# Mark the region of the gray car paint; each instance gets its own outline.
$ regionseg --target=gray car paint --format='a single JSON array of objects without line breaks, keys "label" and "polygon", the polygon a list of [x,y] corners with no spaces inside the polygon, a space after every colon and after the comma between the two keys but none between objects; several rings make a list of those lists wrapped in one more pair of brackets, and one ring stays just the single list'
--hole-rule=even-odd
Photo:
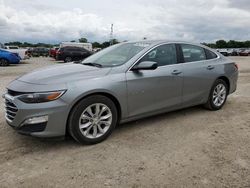
[{"label": "gray car paint", "polygon": [[[127,62],[120,66],[109,68],[100,68],[77,64],[70,63],[62,65],[49,67],[29,73],[15,80],[8,85],[7,88],[15,91],[24,92],[40,92],[60,90],[67,90],[63,96],[55,101],[36,104],[25,104],[16,97],[11,97],[19,110],[14,120],[8,123],[17,128],[26,118],[43,115],[49,115],[49,119],[45,131],[31,133],[31,135],[39,137],[48,137],[61,136],[65,135],[67,120],[70,111],[77,102],[86,96],[97,93],[102,93],[111,96],[117,100],[121,109],[121,123],[160,113],[174,110],[186,107],[206,103],[210,90],[215,80],[222,76],[228,78],[230,85],[230,93],[235,91],[237,83],[238,73],[235,69],[233,62],[223,56],[215,51],[211,50],[217,54],[218,58],[211,60],[205,60],[201,62],[193,62],[170,65],[159,67],[155,70],[145,70],[138,72],[134,72],[130,70],[142,56],[152,49],[160,45],[170,43],[177,43],[192,44],[194,43],[161,41],[150,41],[150,45],[137,54]],[[182,73],[178,75],[171,74],[175,69]],[[211,70],[206,68],[211,65],[215,68]],[[204,46],[194,44],[195,45],[212,50]]]}]

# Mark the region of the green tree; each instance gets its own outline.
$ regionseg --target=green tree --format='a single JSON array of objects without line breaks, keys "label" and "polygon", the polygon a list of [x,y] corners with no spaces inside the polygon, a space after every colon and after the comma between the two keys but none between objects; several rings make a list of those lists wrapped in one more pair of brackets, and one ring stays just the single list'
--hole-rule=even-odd
[{"label": "green tree", "polygon": [[101,48],[105,48],[110,46],[110,42],[106,41],[104,42],[103,42],[101,46],[103,47]]},{"label": "green tree", "polygon": [[227,42],[224,40],[219,40],[217,41],[216,42],[216,47],[219,48],[227,48]]},{"label": "green tree", "polygon": [[81,38],[80,37],[79,42],[83,43],[87,43],[88,42],[87,38]]},{"label": "green tree", "polygon": [[98,42],[94,42],[93,44],[92,42],[92,47],[95,48],[101,48],[103,46]]}]

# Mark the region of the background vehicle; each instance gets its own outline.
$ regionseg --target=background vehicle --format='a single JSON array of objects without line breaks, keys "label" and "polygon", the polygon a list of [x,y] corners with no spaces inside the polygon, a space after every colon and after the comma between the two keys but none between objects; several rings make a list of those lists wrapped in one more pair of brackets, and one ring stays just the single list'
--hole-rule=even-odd
[{"label": "background vehicle", "polygon": [[228,55],[231,56],[238,56],[239,55],[236,49],[231,49],[229,50],[228,51]]},{"label": "background vehicle", "polygon": [[68,46],[66,47],[59,48],[57,52],[56,53],[56,60],[63,60],[65,62],[70,62],[76,60],[81,60],[93,54],[89,51],[84,48],[71,46]]},{"label": "background vehicle", "polygon": [[55,48],[51,48],[49,51],[49,56],[55,58],[56,58],[56,53],[59,48],[60,47],[53,47]]},{"label": "background vehicle", "polygon": [[221,53],[222,55],[227,56],[230,54],[228,53],[227,49],[218,49],[217,51]]},{"label": "background vehicle", "polygon": [[28,48],[25,53],[27,56],[31,57],[32,55],[32,51],[33,53],[34,48]]},{"label": "background vehicle", "polygon": [[244,49],[240,51],[239,54],[241,56],[248,56],[250,54],[250,50],[249,50]]},{"label": "background vehicle", "polygon": [[26,51],[28,50],[20,48],[17,46],[5,46],[5,48],[6,50],[14,53],[18,53],[22,60],[27,59],[30,57],[26,55]]},{"label": "background vehicle", "polygon": [[35,57],[43,56],[48,57],[49,55],[49,50],[46,48],[40,47],[36,47],[38,48],[34,48],[31,53],[32,56]]},{"label": "background vehicle", "polygon": [[90,43],[84,43],[70,42],[62,42],[60,45],[60,49],[62,47],[71,46],[84,48],[88,50],[88,51],[92,51],[92,44]]},{"label": "background vehicle", "polygon": [[38,70],[20,77],[12,82],[7,87],[8,91],[5,95],[6,103],[6,121],[18,131],[30,135],[41,137],[63,136],[67,130],[73,138],[81,143],[95,144],[102,141],[108,137],[119,122],[126,122],[157,114],[197,105],[202,105],[211,110],[220,110],[227,100],[227,96],[236,90],[238,75],[238,66],[229,59],[205,46],[191,43],[160,41],[140,41],[123,43],[109,47],[87,58],[82,62],[59,65]]},{"label": "background vehicle", "polygon": [[8,66],[10,64],[19,64],[21,59],[19,55],[15,53],[10,52],[5,50],[0,49],[0,66]]},{"label": "background vehicle", "polygon": [[4,49],[5,50],[19,55],[20,58],[24,60],[25,59],[29,58],[26,54],[26,49],[22,49],[17,46],[6,46],[2,44],[0,44],[0,49]]}]

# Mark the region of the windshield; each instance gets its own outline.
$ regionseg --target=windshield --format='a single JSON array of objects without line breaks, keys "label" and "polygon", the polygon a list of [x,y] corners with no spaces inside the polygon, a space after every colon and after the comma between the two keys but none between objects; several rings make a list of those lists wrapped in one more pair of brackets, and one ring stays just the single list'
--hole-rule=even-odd
[{"label": "windshield", "polygon": [[129,60],[134,56],[145,48],[150,45],[149,43],[145,42],[136,42],[134,43],[125,43],[112,46],[101,51],[87,58],[83,61],[80,63],[84,64],[89,63],[93,63],[101,65],[103,67],[111,67],[121,65],[128,61]]}]

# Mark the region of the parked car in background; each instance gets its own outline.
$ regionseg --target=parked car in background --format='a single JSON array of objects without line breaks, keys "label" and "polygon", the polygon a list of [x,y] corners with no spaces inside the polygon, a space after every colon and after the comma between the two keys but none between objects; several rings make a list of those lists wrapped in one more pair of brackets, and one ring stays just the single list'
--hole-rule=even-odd
[{"label": "parked car in background", "polygon": [[121,43],[107,48],[87,58],[81,62],[49,67],[29,73],[11,82],[7,87],[7,91],[5,95],[6,119],[9,125],[21,133],[39,137],[52,137],[63,136],[68,132],[77,142],[88,144],[98,143],[106,139],[118,124],[157,114],[198,105],[203,105],[210,110],[218,110],[222,108],[226,101],[229,94],[235,92],[238,78],[238,66],[234,62],[215,51],[203,45],[181,42],[171,42],[163,41],[144,41]]},{"label": "parked car in background", "polygon": [[246,56],[250,55],[250,50],[249,50],[244,49],[240,51],[239,54],[241,56]]},{"label": "parked car in background", "polygon": [[89,51],[84,48],[71,46],[65,46],[67,47],[63,47],[59,48],[57,52],[56,53],[56,60],[63,60],[65,62],[69,62],[77,60],[81,60],[93,54]]},{"label": "parked car in background", "polygon": [[23,49],[18,47],[19,46],[5,46],[5,50],[15,53],[18,53],[22,60],[28,59],[30,57],[27,55],[26,54],[27,49]]},{"label": "parked car in background", "polygon": [[5,50],[0,49],[0,66],[8,66],[10,64],[19,64],[21,59],[19,55],[17,53],[13,53]]},{"label": "parked car in background", "polygon": [[59,48],[60,47],[53,47],[55,48],[51,48],[49,51],[49,56],[55,58],[56,58],[56,53]]},{"label": "parked car in background", "polygon": [[36,47],[38,48],[34,48],[31,53],[33,57],[37,57],[42,56],[48,57],[49,55],[49,49],[48,48],[40,47]]},{"label": "parked car in background", "polygon": [[227,56],[230,54],[228,53],[227,49],[218,49],[216,50],[222,54],[222,55]]},{"label": "parked car in background", "polygon": [[60,49],[62,47],[71,46],[84,48],[89,51],[90,51],[94,50],[92,48],[92,44],[90,43],[84,43],[70,42],[61,42],[60,45]]},{"label": "parked car in background", "polygon": [[228,55],[231,56],[238,56],[239,55],[237,50],[235,49],[229,49],[228,51]]},{"label": "parked car in background", "polygon": [[35,48],[28,48],[25,53],[27,56],[31,57],[32,55],[33,49]]}]

